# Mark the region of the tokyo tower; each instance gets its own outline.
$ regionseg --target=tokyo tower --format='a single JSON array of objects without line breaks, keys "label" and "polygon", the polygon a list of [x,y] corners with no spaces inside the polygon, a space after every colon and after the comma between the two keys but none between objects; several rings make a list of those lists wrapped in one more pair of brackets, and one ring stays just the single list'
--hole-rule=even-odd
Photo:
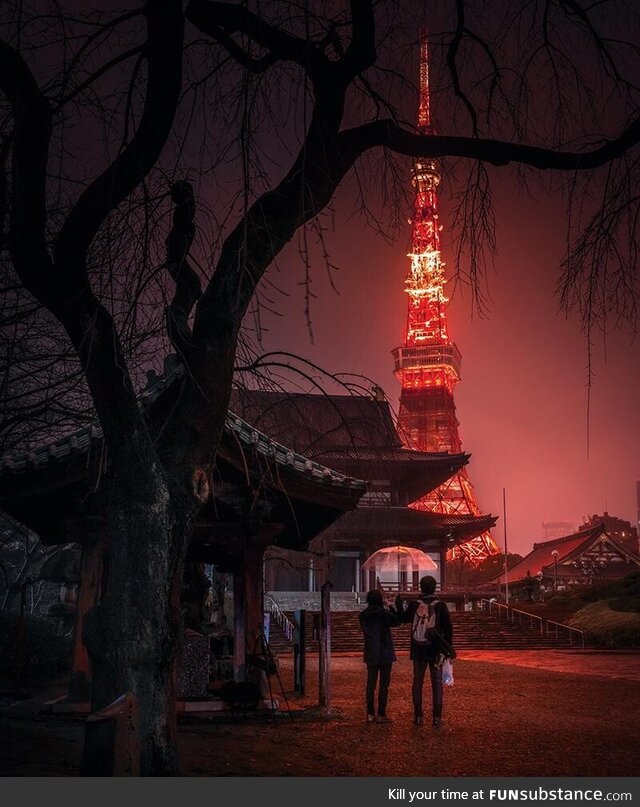
[{"label": "tokyo tower", "polygon": [[[403,345],[394,350],[395,374],[401,384],[398,431],[406,447],[422,451],[462,453],[454,399],[454,388],[460,380],[461,353],[450,337],[447,326],[444,264],[440,254],[440,226],[437,205],[437,192],[441,177],[436,159],[415,158],[412,171],[412,184],[415,191],[410,259],[411,263],[405,282],[405,290],[408,295],[408,314]],[[411,506],[447,515],[481,515],[465,467],[445,483]],[[428,56],[427,38],[423,33],[420,45],[420,89],[418,115],[418,129],[421,134],[433,133],[430,111]],[[487,530],[476,537],[449,550],[453,557],[464,557],[475,562],[500,551]]]}]

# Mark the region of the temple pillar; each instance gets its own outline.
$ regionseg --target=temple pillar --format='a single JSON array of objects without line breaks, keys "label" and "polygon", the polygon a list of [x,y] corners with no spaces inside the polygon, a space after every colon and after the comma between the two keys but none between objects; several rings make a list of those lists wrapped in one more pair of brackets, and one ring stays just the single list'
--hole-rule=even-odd
[{"label": "temple pillar", "polygon": [[447,549],[441,541],[440,548],[440,560],[439,564],[440,580],[440,588],[443,589],[445,588],[446,578],[446,565]]},{"label": "temple pillar", "polygon": [[245,597],[245,588],[246,584],[245,580],[244,569],[240,568],[233,571],[233,607],[234,611],[233,628],[233,666],[234,680],[239,681],[245,681],[246,658],[245,645],[246,606]]},{"label": "temple pillar", "polygon": [[87,614],[100,600],[105,563],[106,529],[95,529],[88,533],[82,546],[80,580],[77,599],[76,617],[74,633],[72,664],[69,692],[69,700],[90,700],[91,678],[91,666],[88,652],[82,638],[84,620]]},{"label": "temple pillar", "polygon": [[274,544],[276,536],[281,529],[280,525],[267,525],[253,535],[243,548],[241,567],[235,570],[233,578],[234,582],[233,592],[234,598],[234,680],[239,681],[247,681],[247,655],[263,655],[264,605],[263,578],[263,561],[266,547]]},{"label": "temple pillar", "polygon": [[262,576],[264,547],[251,545],[244,548],[242,567],[235,572],[233,577],[234,615],[234,678],[237,682],[246,680],[247,670],[246,660],[248,655],[262,653],[261,635],[263,627],[263,581]]},{"label": "temple pillar", "polygon": [[260,546],[252,546],[245,548],[244,559],[244,570],[245,584],[244,588],[245,604],[245,654],[260,654],[262,650],[262,634],[264,622],[263,581],[263,566],[264,548]]}]

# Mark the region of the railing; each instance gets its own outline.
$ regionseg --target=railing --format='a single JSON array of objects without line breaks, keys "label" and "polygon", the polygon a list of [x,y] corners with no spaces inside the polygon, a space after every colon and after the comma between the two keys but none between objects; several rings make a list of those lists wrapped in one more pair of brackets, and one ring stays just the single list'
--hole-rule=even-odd
[{"label": "railing", "polygon": [[558,641],[559,635],[559,631],[563,630],[568,632],[569,642],[572,647],[574,643],[574,633],[576,636],[576,644],[579,644],[583,650],[585,645],[584,640],[584,633],[582,630],[551,620],[546,620],[546,636],[550,635],[549,625],[555,626],[555,635],[556,641]]},{"label": "railing", "polygon": [[529,626],[532,630],[534,626],[534,620],[537,621],[540,634],[549,637],[554,635],[557,642],[562,631],[567,633],[570,646],[579,644],[584,650],[584,632],[577,628],[526,612],[503,603],[485,599],[480,599],[481,610],[486,610],[490,615],[495,607],[499,617],[504,616],[509,623],[522,625],[523,620],[529,620]]},{"label": "railing", "polygon": [[420,591],[419,585],[415,584],[411,581],[393,581],[379,584],[380,589],[385,593],[419,593]]},{"label": "railing", "polygon": [[481,599],[480,602],[482,611],[484,608],[484,604],[488,606],[488,613],[491,614],[493,608],[496,608],[500,617],[504,616],[509,623],[523,625],[523,618],[529,620],[529,628],[534,629],[534,619],[538,624],[537,628],[542,636],[544,633],[544,620],[539,616],[514,608],[511,606],[491,600]]},{"label": "railing", "polygon": [[280,608],[274,599],[270,595],[266,595],[265,609],[268,603],[268,609],[272,616],[272,618],[279,626],[289,642],[293,642],[295,634],[295,625]]}]

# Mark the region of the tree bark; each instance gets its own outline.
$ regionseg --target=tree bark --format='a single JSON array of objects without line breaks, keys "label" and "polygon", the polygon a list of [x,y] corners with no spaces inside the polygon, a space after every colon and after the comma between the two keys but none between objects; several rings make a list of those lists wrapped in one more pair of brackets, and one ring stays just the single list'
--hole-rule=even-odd
[{"label": "tree bark", "polygon": [[91,655],[93,673],[92,688],[92,712],[100,711],[126,692],[134,692],[139,704],[140,752],[140,771],[142,775],[173,775],[179,772],[176,720],[173,686],[173,667],[181,642],[180,596],[192,505],[176,491],[170,490],[163,475],[159,475],[154,483],[147,483],[134,499],[123,494],[116,478],[110,514],[110,545],[108,582],[102,601],[85,619],[84,639]]}]

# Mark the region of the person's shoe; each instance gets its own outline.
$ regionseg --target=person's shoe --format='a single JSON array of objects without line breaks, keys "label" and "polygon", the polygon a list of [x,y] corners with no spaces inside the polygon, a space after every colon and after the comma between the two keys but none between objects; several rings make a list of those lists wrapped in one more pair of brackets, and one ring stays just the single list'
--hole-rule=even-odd
[{"label": "person's shoe", "polygon": [[433,720],[433,727],[440,727],[442,722],[441,717],[434,717]]},{"label": "person's shoe", "polygon": [[368,714],[366,718],[366,722],[369,723],[373,723],[375,719],[373,714]]},{"label": "person's shoe", "polygon": [[420,716],[416,716],[414,719],[414,725],[419,726],[421,726],[423,723],[423,718]]},{"label": "person's shoe", "polygon": [[389,717],[385,715],[379,715],[375,717],[375,722],[378,723],[391,723],[392,719]]}]

